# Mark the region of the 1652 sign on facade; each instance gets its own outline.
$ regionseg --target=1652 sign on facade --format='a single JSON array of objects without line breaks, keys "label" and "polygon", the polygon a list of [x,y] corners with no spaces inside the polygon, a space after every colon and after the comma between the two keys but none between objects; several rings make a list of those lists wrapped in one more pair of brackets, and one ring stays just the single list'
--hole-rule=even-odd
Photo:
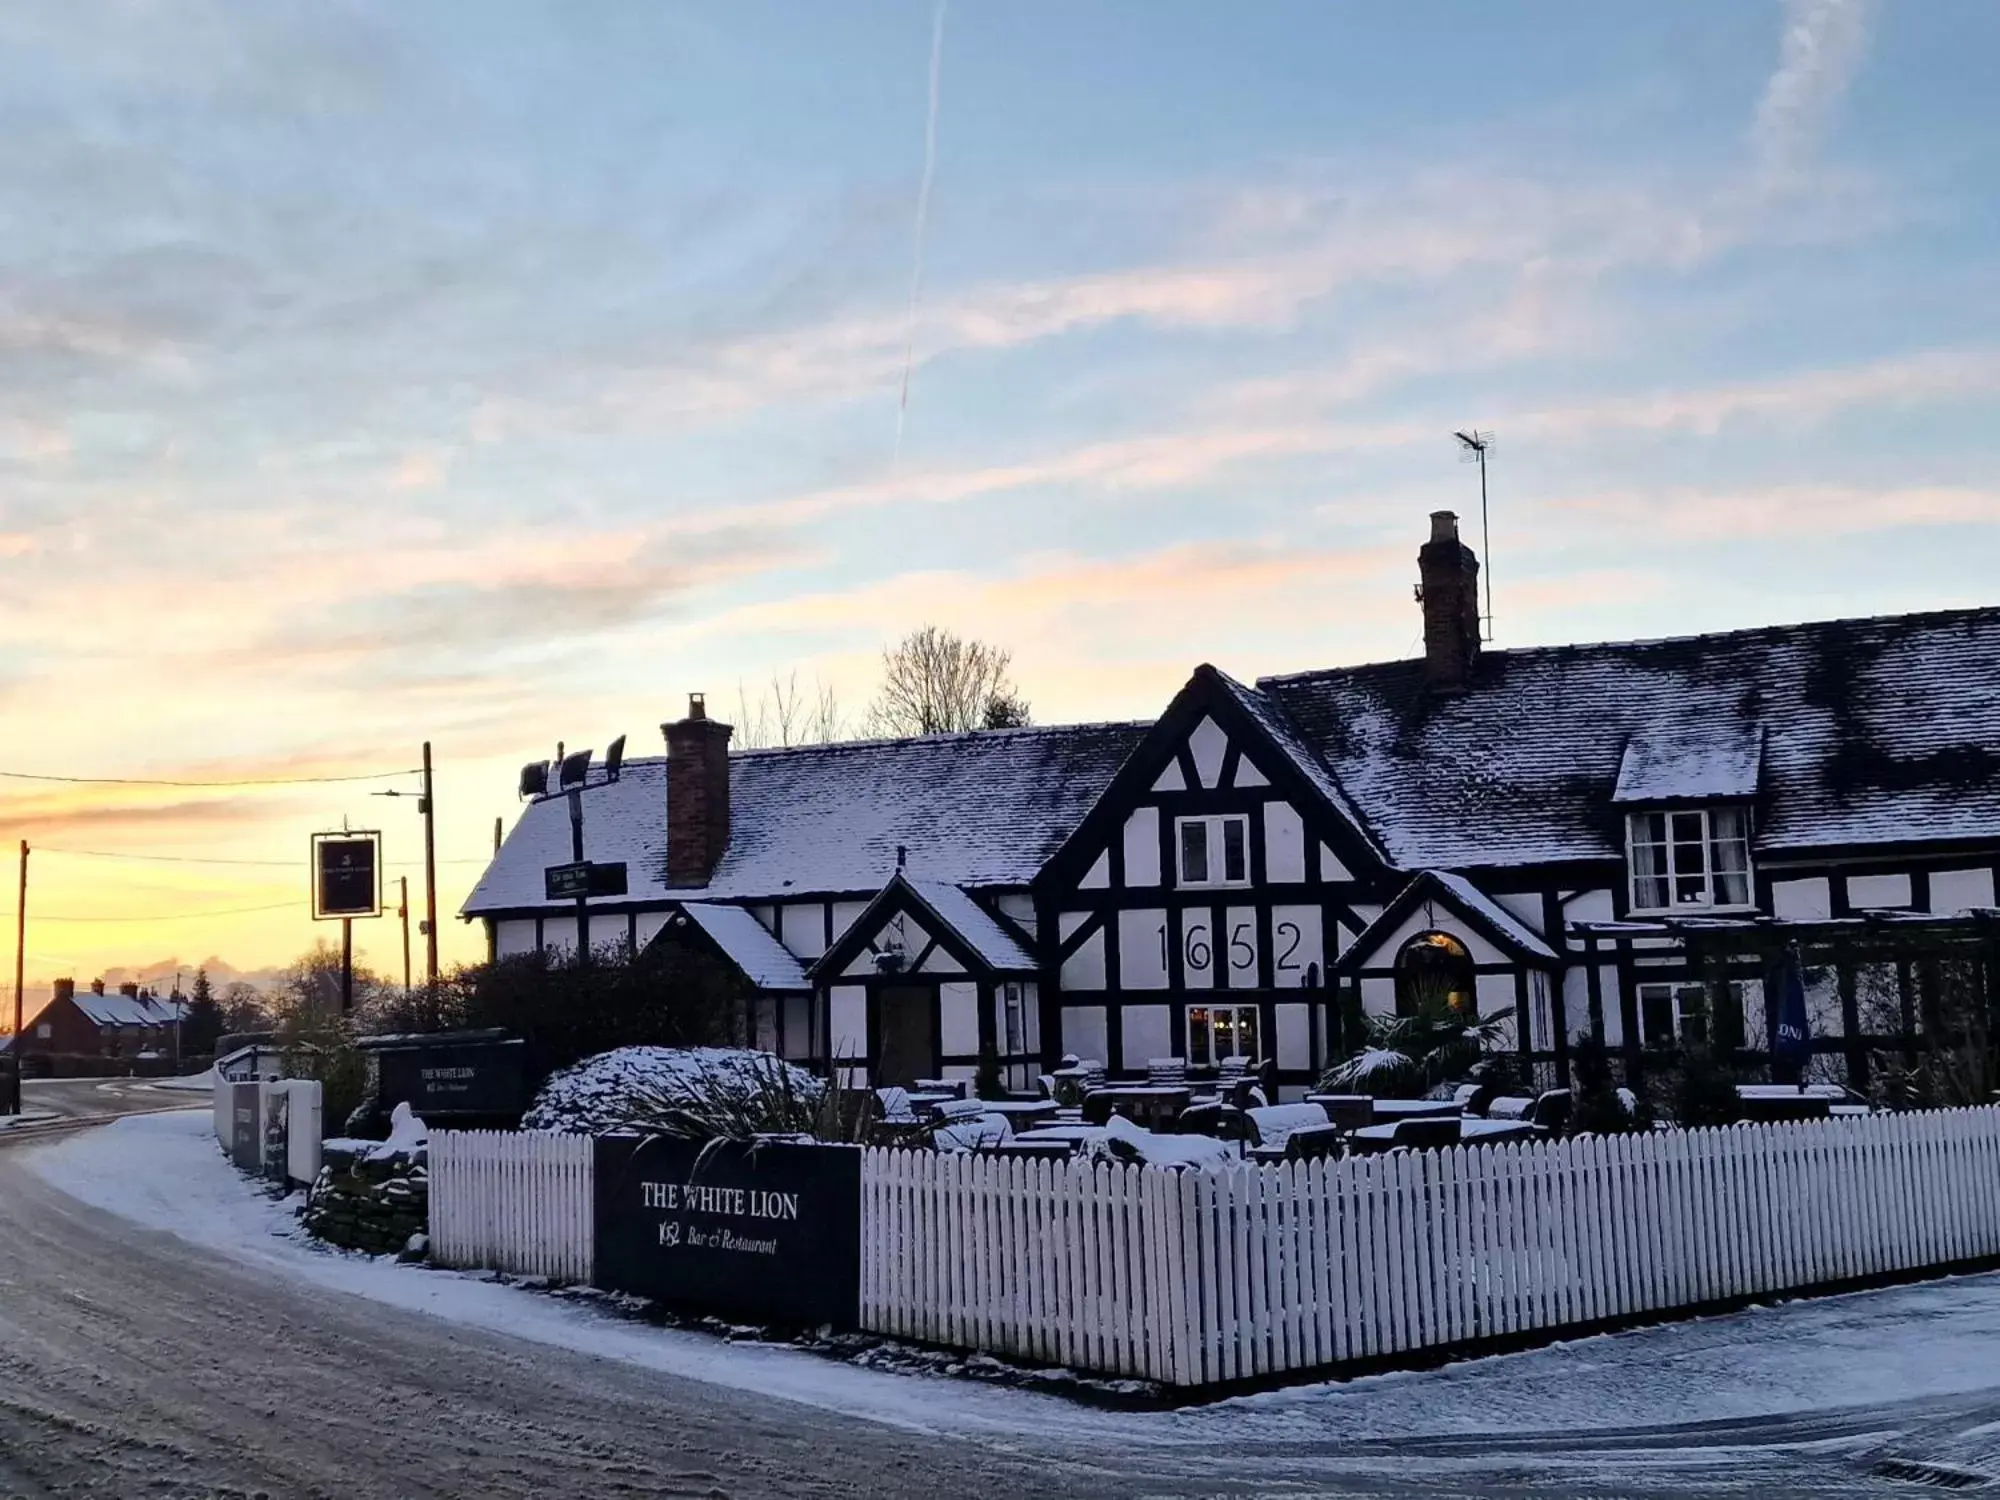
[{"label": "1652 sign on facade", "polygon": [[726,1144],[703,1153],[703,1143],[660,1137],[599,1137],[596,1147],[596,1278],[598,1285],[739,1319],[802,1326],[854,1327],[857,1323],[860,1274],[860,1149],[794,1143]]}]

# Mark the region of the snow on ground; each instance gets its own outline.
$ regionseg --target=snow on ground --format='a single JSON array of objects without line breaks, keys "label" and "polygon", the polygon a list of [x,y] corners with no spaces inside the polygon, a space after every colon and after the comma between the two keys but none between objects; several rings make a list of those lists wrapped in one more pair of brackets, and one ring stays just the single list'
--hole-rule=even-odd
[{"label": "snow on ground", "polygon": [[216,1081],[212,1068],[198,1075],[163,1078],[148,1085],[153,1088],[170,1091],[209,1094],[213,1093]]},{"label": "snow on ground", "polygon": [[705,1333],[635,1324],[590,1307],[471,1276],[412,1268],[317,1247],[297,1230],[291,1212],[227,1165],[216,1148],[207,1112],[136,1116],[33,1152],[27,1160],[45,1179],[77,1198],[265,1272],[487,1330],[924,1431],[977,1432],[994,1439],[1210,1445],[1251,1453],[1261,1446],[1452,1434],[1516,1434],[1702,1423],[1954,1395],[2000,1387],[2000,1275],[1955,1278],[1599,1337],[1436,1369],[1296,1387],[1174,1412],[1110,1413],[1030,1392],[864,1369],[783,1347],[727,1343]]},{"label": "snow on ground", "polygon": [[41,1123],[60,1118],[57,1113],[49,1111],[25,1110],[18,1114],[12,1115],[0,1115],[0,1131],[22,1126]]}]

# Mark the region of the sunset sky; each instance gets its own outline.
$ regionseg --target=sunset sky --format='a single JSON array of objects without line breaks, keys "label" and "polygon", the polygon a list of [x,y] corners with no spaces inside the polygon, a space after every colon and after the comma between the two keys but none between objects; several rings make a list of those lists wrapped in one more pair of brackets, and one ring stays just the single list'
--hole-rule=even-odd
[{"label": "sunset sky", "polygon": [[[954,3],[945,17],[922,285],[910,314],[936,8],[914,3],[22,3],[0,10],[0,686],[7,772],[211,781],[406,770],[437,743],[444,910],[469,890],[522,760],[628,733],[639,755],[696,688],[724,709],[777,668],[828,681],[858,711],[883,642],[929,620],[1005,644],[1039,720],[1151,716],[1203,659],[1243,676],[1411,654],[1415,552],[1433,507],[1478,508],[1451,429],[1495,428],[1492,565],[1501,645],[1651,635],[1999,600],[2000,110],[1991,92],[2000,10],[1988,0],[1447,3]],[[409,780],[204,790],[0,781],[0,838],[36,843],[29,979],[216,954],[245,969],[283,961],[321,935],[303,913],[307,835],[343,822],[386,829],[392,861],[419,857],[415,803],[370,797]],[[361,929],[365,956],[397,965],[389,922]],[[482,951],[452,920],[447,957]]]}]

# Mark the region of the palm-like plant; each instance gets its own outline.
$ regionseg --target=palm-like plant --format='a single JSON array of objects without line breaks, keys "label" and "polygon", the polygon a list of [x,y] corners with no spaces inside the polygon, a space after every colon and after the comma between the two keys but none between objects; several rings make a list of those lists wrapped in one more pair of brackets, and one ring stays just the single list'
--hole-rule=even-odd
[{"label": "palm-like plant", "polygon": [[1329,1069],[1318,1082],[1321,1091],[1365,1094],[1377,1097],[1421,1097],[1440,1084],[1467,1076],[1488,1052],[1505,1041],[1506,1014],[1500,1012],[1485,1018],[1448,1013],[1366,1017],[1363,1045],[1354,1055]]}]

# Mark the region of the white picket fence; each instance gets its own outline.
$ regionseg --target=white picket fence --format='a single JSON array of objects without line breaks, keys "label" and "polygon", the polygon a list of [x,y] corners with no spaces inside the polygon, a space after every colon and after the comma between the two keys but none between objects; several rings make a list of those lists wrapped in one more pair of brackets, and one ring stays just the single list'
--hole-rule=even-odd
[{"label": "white picket fence", "polygon": [[429,1157],[431,1253],[440,1264],[587,1282],[594,1265],[594,1142],[590,1136],[538,1132],[440,1131],[430,1136]]},{"label": "white picket fence", "polygon": [[2000,1107],[1979,1109],[1388,1155],[1192,1174],[1097,1164],[870,1149],[863,1163],[862,1322],[871,1331],[1194,1387],[1951,1264],[2000,1254]]}]

